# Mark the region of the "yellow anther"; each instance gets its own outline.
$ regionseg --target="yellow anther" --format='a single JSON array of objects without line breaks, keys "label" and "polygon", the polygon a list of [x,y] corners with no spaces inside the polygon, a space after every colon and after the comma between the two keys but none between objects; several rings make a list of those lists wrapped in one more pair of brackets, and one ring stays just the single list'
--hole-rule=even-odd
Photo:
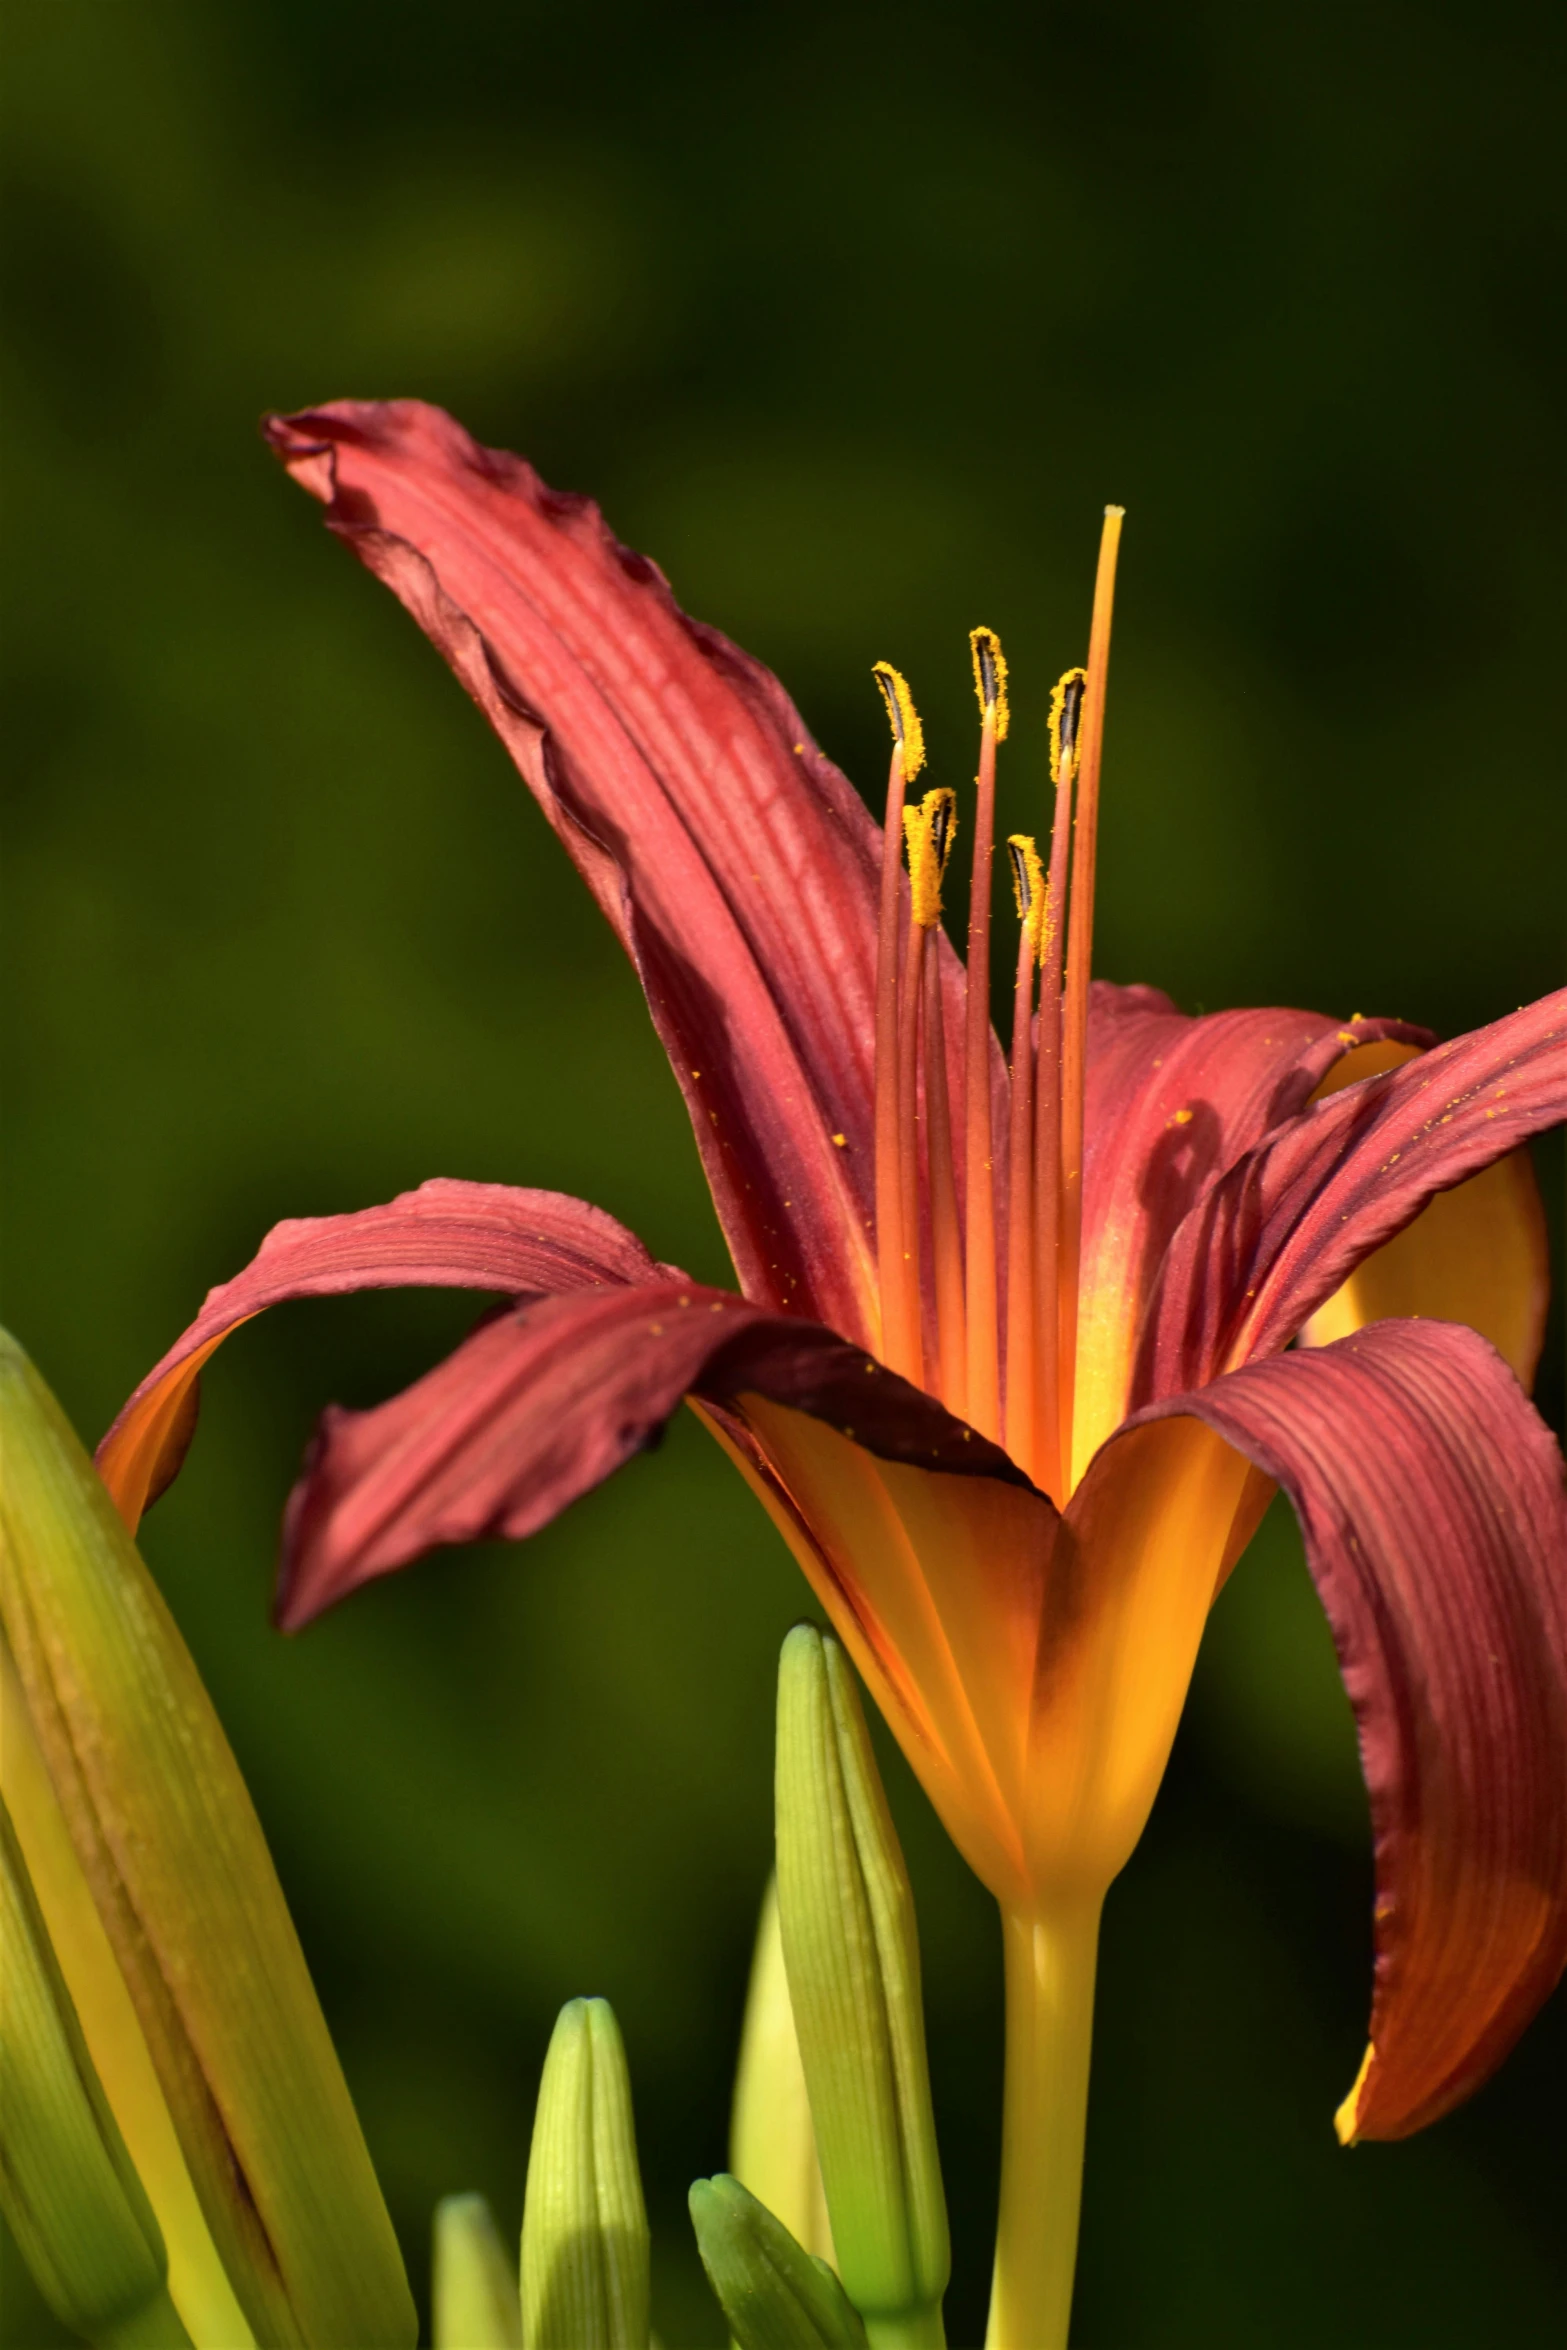
[{"label": "yellow anther", "polygon": [[1058,786],[1063,780],[1070,781],[1075,773],[1078,749],[1078,735],[1086,673],[1082,667],[1076,667],[1064,673],[1053,689],[1049,714],[1050,769],[1052,782]]},{"label": "yellow anther", "polygon": [[1010,859],[1016,909],[1035,956],[1042,961],[1048,940],[1049,895],[1046,875],[1033,836],[1011,835],[1007,843]]},{"label": "yellow anther", "polygon": [[981,627],[969,632],[976,690],[982,717],[992,719],[997,742],[1006,739],[1009,723],[1009,708],[1007,694],[1007,666],[999,638],[993,629]]},{"label": "yellow anther", "polygon": [[941,886],[957,825],[955,794],[949,789],[941,786],[927,793],[917,808],[905,809],[903,817],[911,881],[913,922],[924,929],[935,928],[942,914]]},{"label": "yellow anther", "polygon": [[900,752],[904,783],[911,782],[926,762],[922,725],[908,685],[902,674],[887,662],[878,662],[872,669],[885,702],[895,744]]}]

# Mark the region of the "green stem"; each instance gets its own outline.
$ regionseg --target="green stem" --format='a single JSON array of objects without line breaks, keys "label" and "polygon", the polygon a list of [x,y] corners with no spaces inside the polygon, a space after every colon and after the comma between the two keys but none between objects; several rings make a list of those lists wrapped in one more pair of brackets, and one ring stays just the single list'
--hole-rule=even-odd
[{"label": "green stem", "polygon": [[1079,2220],[1100,1900],[1092,1898],[1038,1915],[1003,1912],[1006,1995],[1006,2047],[1000,2208],[987,2350],[1066,2350]]}]

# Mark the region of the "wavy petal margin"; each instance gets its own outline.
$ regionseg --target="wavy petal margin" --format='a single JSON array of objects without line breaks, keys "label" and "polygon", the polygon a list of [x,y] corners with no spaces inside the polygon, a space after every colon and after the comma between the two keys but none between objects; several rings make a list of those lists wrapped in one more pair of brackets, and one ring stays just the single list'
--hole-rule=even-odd
[{"label": "wavy petal margin", "polygon": [[130,1530],[176,1476],[195,1430],[201,1368],[232,1330],[269,1306],[299,1298],[394,1286],[458,1287],[514,1297],[638,1282],[660,1270],[639,1240],[602,1209],[556,1192],[438,1178],[381,1206],[343,1215],[283,1221],[268,1233],[256,1257],[240,1274],[210,1292],[199,1315],[136,1389],[97,1448],[97,1469]]},{"label": "wavy petal margin", "polygon": [[653,562],[618,544],[589,500],[550,491],[523,460],[480,447],[444,412],[416,401],[340,402],[266,424],[267,439],[295,479],[326,505],[328,525],[404,603],[490,720],[632,958],[684,1096],[743,1291],[754,1300],[814,1317],[874,1344],[872,1062],[878,835],[859,796],[817,746],[777,680],[727,639],[682,614]]},{"label": "wavy petal margin", "polygon": [[[1325,1345],[1377,1320],[1424,1317],[1466,1324],[1495,1344],[1526,1390],[1531,1389],[1547,1326],[1550,1283],[1549,1251],[1544,1210],[1527,1147],[1497,1161],[1452,1190],[1437,1194],[1410,1224],[1358,1265],[1345,1284],[1314,1312],[1300,1332],[1301,1344]],[[1318,1089],[1318,1098],[1417,1057],[1415,1046],[1380,1042],[1349,1052]]]},{"label": "wavy petal margin", "polygon": [[1560,1450],[1500,1357],[1478,1334],[1454,1324],[1385,1321],[1326,1347],[1251,1363],[1197,1393],[1156,1404],[1143,1420],[1183,1414],[1201,1419],[1291,1494],[1356,1718],[1376,1846],[1375,1984],[1366,2061],[1337,2121],[1343,2139],[1403,2137],[1452,2109],[1496,2068],[1560,1976],[1567,1957],[1567,1487]]},{"label": "wavy petal margin", "polygon": [[1527,1138],[1567,1119],[1567,989],[1433,1049],[1417,1060],[1334,1093],[1259,1144],[1203,1195],[1181,1223],[1169,1247],[1149,1308],[1139,1349],[1133,1404],[1185,1392],[1255,1356],[1280,1351],[1368,1257],[1414,1221],[1426,1204],[1518,1148]]}]

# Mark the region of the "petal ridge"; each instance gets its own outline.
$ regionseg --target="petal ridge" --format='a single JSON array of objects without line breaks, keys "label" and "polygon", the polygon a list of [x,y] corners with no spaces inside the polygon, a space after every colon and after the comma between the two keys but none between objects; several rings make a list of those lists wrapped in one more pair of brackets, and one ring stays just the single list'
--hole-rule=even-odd
[{"label": "petal ridge", "polygon": [[737,646],[679,611],[656,564],[620,546],[591,500],[549,491],[523,460],[480,448],[442,411],[406,402],[340,403],[267,424],[267,437],[297,479],[327,505],[327,523],[405,603],[491,721],[634,960],[685,1099],[744,1290],[760,1302],[792,1307],[867,1339],[876,1335],[868,1229],[876,833],[860,797],[818,749],[781,686]]}]

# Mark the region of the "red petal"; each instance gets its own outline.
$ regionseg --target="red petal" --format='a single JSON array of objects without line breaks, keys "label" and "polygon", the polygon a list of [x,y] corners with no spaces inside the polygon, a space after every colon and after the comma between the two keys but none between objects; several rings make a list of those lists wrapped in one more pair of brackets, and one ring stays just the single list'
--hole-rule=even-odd
[{"label": "red petal", "polygon": [[591,503],[550,492],[522,460],[480,448],[441,410],[408,401],[340,404],[269,423],[269,438],[298,481],[327,504],[329,524],[407,605],[494,725],[632,957],[686,1099],[723,1225],[745,1293],[870,1340],[875,1336],[871,1103],[878,836],[858,796],[816,746],[777,681],[720,635],[682,616],[654,565],[616,543]]},{"label": "red petal", "polygon": [[262,1309],[289,1299],[379,1287],[448,1286],[511,1295],[572,1290],[645,1280],[657,1268],[637,1238],[607,1213],[585,1202],[549,1191],[436,1179],[386,1205],[339,1216],[284,1221],[269,1231],[256,1257],[238,1276],[210,1292],[198,1317],[137,1388],[98,1447],[96,1465],[131,1530],[176,1474],[194,1429],[199,1371],[230,1331]]},{"label": "red petal", "polygon": [[676,1277],[608,1293],[552,1299],[490,1320],[414,1386],[371,1412],[327,1411],[286,1519],[277,1616],[294,1630],[365,1581],[407,1563],[435,1545],[527,1536],[652,1441],[685,1393],[695,1389],[725,1405],[743,1390],[776,1399],[832,1424],[881,1457],[1028,1485],[1003,1454],[952,1418],[942,1406],[827,1330]]},{"label": "red petal", "polygon": [[1204,1194],[1177,1230],[1161,1270],[1140,1345],[1134,1399],[1181,1392],[1248,1358],[1283,1348],[1363,1259],[1414,1220],[1428,1199],[1457,1185],[1567,1115],[1567,994],[1566,989],[1393,1070],[1337,1092],[1260,1143]]},{"label": "red petal", "polygon": [[1201,1418],[1291,1493],[1355,1713],[1376,1841],[1375,1986],[1367,2063],[1339,2121],[1342,2136],[1389,2138],[1407,2134],[1455,2106],[1498,2065],[1560,1975],[1567,1953],[1567,1497],[1558,1446],[1493,1348],[1466,1327],[1433,1322],[1383,1322],[1328,1347],[1252,1363],[1197,1392],[1156,1406],[1145,1418],[1183,1412]]},{"label": "red petal", "polygon": [[1283,1121],[1298,1116],[1336,1060],[1369,1042],[1395,1036],[1413,1046],[1430,1044],[1430,1034],[1393,1021],[1335,1022],[1317,1013],[1277,1008],[1232,1010],[1199,1018],[1184,1016],[1160,990],[1100,983],[1093,988],[1090,1015],[1075,1450],[1078,1473],[1125,1415],[1144,1307],[1170,1240],[1196,1201],[1218,1176]]}]

